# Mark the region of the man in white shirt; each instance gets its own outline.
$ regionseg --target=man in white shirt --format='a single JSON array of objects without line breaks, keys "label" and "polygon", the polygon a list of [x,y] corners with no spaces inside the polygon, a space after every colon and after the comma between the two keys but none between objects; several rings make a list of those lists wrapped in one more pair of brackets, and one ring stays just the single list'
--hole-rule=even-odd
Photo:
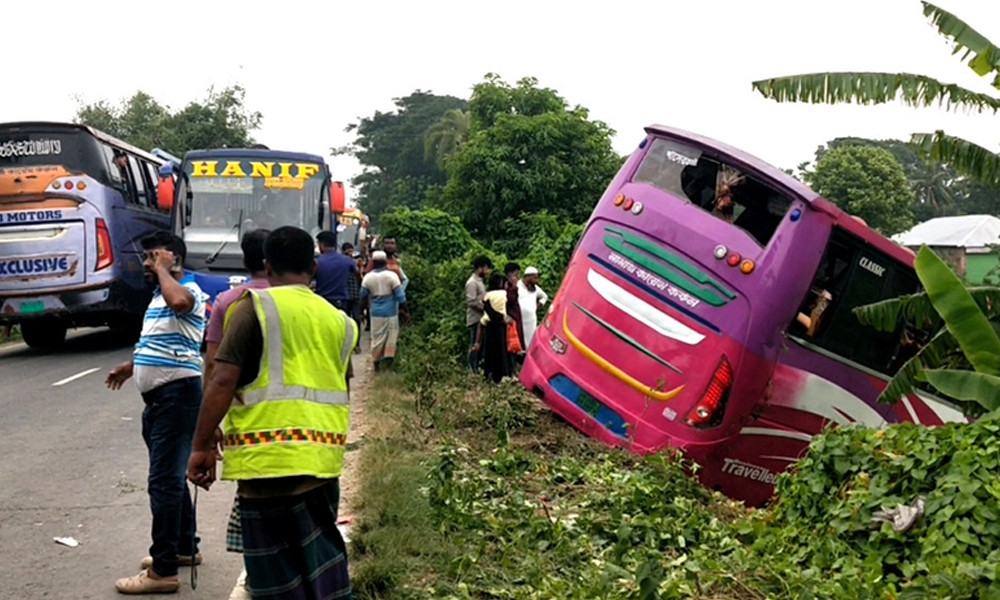
[{"label": "man in white shirt", "polygon": [[523,278],[518,281],[518,300],[521,312],[525,342],[525,350],[527,352],[537,326],[537,315],[542,306],[548,301],[548,296],[538,284],[539,272],[536,267],[530,266],[524,271]]}]

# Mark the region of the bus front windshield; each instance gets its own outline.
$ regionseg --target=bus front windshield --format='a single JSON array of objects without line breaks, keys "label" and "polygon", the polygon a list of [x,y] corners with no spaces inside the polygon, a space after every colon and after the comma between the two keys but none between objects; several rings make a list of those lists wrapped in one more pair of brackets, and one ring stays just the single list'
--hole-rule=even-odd
[{"label": "bus front windshield", "polygon": [[688,201],[716,217],[747,231],[762,247],[767,245],[792,203],[788,197],[732,166],[703,154],[700,150],[678,142],[661,138],[655,140],[637,169],[632,181],[651,185],[680,199]]},{"label": "bus front windshield", "polygon": [[190,177],[192,204],[190,229],[238,229],[245,231],[261,228],[268,229],[291,225],[310,231],[316,228],[317,210],[323,187],[322,176],[298,181],[299,189],[263,178],[241,177]]}]

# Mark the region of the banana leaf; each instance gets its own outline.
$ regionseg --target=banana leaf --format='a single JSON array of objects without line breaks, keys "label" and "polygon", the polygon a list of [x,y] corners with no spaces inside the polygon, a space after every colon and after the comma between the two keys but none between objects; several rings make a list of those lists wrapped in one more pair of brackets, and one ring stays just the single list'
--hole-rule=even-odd
[{"label": "banana leaf", "polygon": [[[984,76],[990,73],[1000,73],[1000,48],[992,44],[988,39],[955,15],[927,2],[922,2],[924,15],[930,18],[932,24],[938,29],[939,33],[951,39],[954,46],[953,55],[964,51],[962,61],[970,58],[968,65],[977,75]],[[1000,87],[1000,75],[996,75],[993,82],[994,87]]]},{"label": "banana leaf", "polygon": [[943,83],[931,77],[908,73],[862,72],[827,72],[778,77],[752,82],[752,88],[767,98],[780,102],[797,102],[827,104],[852,103],[864,105],[879,104],[900,101],[905,105],[918,108],[940,106],[947,110],[960,109],[997,112],[1000,108],[1000,100],[989,95],[973,91],[955,84]]},{"label": "banana leaf", "polygon": [[918,254],[915,263],[917,273],[935,309],[941,316],[944,322],[975,371],[991,375],[1000,375],[1000,339],[984,313],[959,279],[943,261],[925,245]]},{"label": "banana leaf", "polygon": [[942,328],[918,353],[903,364],[879,396],[878,401],[884,403],[893,404],[903,397],[915,392],[923,373],[930,369],[937,369],[946,365],[949,355],[958,350],[958,345],[951,333],[946,329]]},{"label": "banana leaf", "polygon": [[924,377],[934,388],[946,395],[959,400],[976,402],[990,412],[1000,407],[1000,377],[984,373],[970,371],[947,369],[932,369],[924,372]]},{"label": "banana leaf", "polygon": [[919,133],[911,135],[911,144],[921,156],[931,158],[938,161],[946,163],[957,171],[984,183],[1000,184],[1000,156],[983,147],[958,137],[948,135],[940,130],[932,134],[928,133]]},{"label": "banana leaf", "polygon": [[[925,291],[918,293],[885,300],[880,302],[858,307],[853,310],[859,321],[880,331],[895,331],[901,321],[909,323],[921,329],[935,331],[943,324]],[[987,318],[993,320],[1000,319],[1000,288],[988,286],[966,288]]]}]

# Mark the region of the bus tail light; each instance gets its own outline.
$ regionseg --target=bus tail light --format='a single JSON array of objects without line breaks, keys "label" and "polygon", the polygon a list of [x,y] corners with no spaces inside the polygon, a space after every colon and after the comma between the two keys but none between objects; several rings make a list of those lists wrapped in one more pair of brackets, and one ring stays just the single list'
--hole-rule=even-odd
[{"label": "bus tail light", "polygon": [[96,219],[96,234],[97,260],[95,270],[101,270],[111,265],[113,261],[113,255],[111,242],[109,232],[106,223],[103,219]]},{"label": "bus tail light", "polygon": [[724,355],[710,381],[706,391],[698,403],[688,415],[686,421],[688,425],[700,428],[708,427],[721,416],[720,409],[724,409],[733,381],[732,367]]}]

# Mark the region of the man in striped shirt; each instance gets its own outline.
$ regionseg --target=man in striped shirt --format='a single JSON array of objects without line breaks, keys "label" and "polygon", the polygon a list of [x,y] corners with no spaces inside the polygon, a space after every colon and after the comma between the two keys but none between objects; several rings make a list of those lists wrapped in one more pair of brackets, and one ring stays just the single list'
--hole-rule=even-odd
[{"label": "man in striped shirt", "polygon": [[142,572],[116,582],[117,591],[125,594],[167,593],[179,591],[178,565],[201,562],[191,499],[186,482],[186,469],[202,395],[200,347],[205,326],[205,295],[191,276],[185,275],[182,265],[186,255],[186,246],[180,238],[168,232],[158,232],[142,240],[146,279],[157,285],[145,315],[141,334],[130,361],[115,368],[108,374],[106,385],[116,391],[133,375],[145,405],[142,417],[142,432],[149,454],[148,490],[152,515],[152,543],[149,557],[142,561]]}]

